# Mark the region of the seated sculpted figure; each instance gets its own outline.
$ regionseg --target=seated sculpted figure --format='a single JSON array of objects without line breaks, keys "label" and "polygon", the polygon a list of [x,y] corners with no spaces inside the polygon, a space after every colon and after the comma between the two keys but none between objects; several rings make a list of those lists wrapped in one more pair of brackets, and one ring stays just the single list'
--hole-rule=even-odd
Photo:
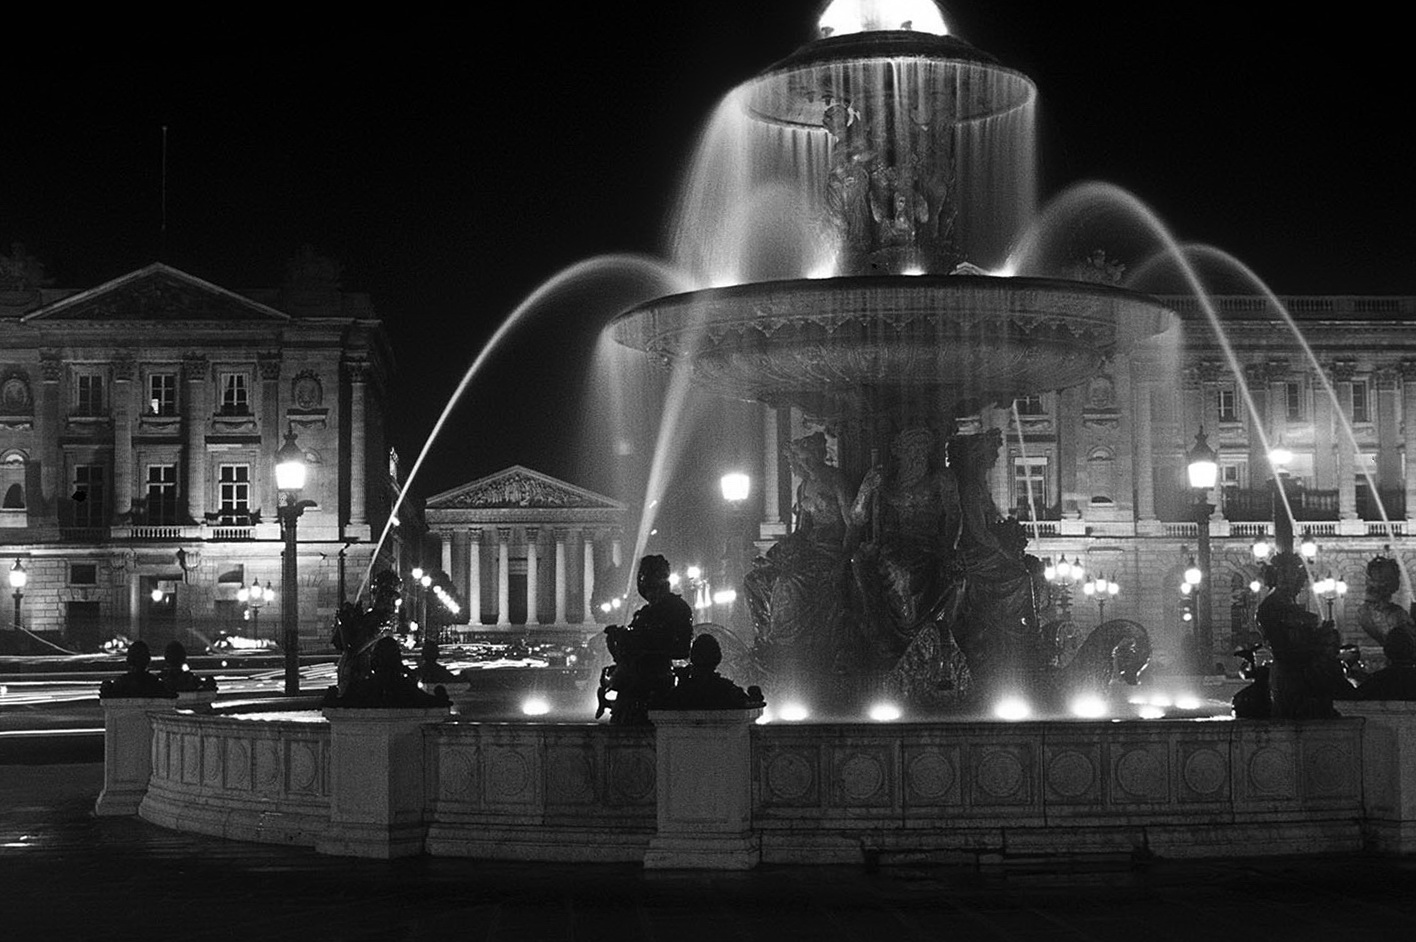
[{"label": "seated sculpted figure", "polygon": [[1392,601],[1392,596],[1400,589],[1401,581],[1400,565],[1396,559],[1385,556],[1377,556],[1370,561],[1366,568],[1365,598],[1359,610],[1358,621],[1368,636],[1380,644],[1384,643],[1388,632],[1398,627],[1410,632],[1416,631],[1411,615],[1406,609]]},{"label": "seated sculpted figure", "polygon": [[896,661],[922,627],[939,625],[946,602],[950,568],[961,527],[959,489],[954,475],[937,460],[935,434],[926,428],[908,428],[897,435],[892,444],[893,468],[874,467],[863,480],[851,510],[851,564],[864,615],[864,650],[859,654],[884,665]]},{"label": "seated sculpted figure", "polygon": [[1352,699],[1353,689],[1346,679],[1338,658],[1339,636],[1334,626],[1297,603],[1296,597],[1307,582],[1306,572],[1300,558],[1293,552],[1282,552],[1265,566],[1265,581],[1273,590],[1257,607],[1256,617],[1260,630],[1272,653],[1270,670],[1271,714],[1274,719],[1310,719],[1337,716],[1332,704],[1334,699]]},{"label": "seated sculpted figure", "polygon": [[1355,697],[1360,700],[1416,700],[1416,634],[1404,627],[1393,627],[1387,634],[1382,648],[1389,664],[1359,685]]},{"label": "seated sculpted figure", "polygon": [[165,665],[161,677],[162,684],[173,693],[200,691],[215,691],[217,684],[213,677],[200,677],[192,672],[187,662],[187,654],[183,645],[175,639],[167,645],[164,652]]},{"label": "seated sculpted figure", "polygon": [[450,702],[446,692],[440,685],[430,694],[420,689],[413,673],[404,665],[400,645],[392,636],[384,635],[373,644],[369,660],[369,671],[351,679],[345,690],[341,692],[336,688],[329,688],[323,700],[323,706],[347,708],[421,708],[443,706]]},{"label": "seated sculpted figure", "polygon": [[797,491],[793,532],[770,548],[745,579],[746,594],[757,634],[755,655],[768,669],[784,666],[783,661],[829,663],[837,648],[843,609],[843,586],[846,576],[846,539],[850,496],[842,473],[828,462],[826,437],[821,431],[793,440],[787,454],[791,467],[801,481]]},{"label": "seated sculpted figure", "polygon": [[745,690],[729,679],[720,675],[717,670],[723,658],[720,643],[712,635],[704,633],[697,636],[692,643],[687,671],[679,678],[673,689],[664,694],[653,706],[662,709],[694,710],[745,709],[762,706],[764,702],[759,688],[755,686]]},{"label": "seated sculpted figure", "polygon": [[[649,702],[673,687],[672,661],[688,657],[693,631],[692,610],[681,596],[671,591],[669,580],[670,570],[668,560],[661,555],[649,555],[641,560],[637,574],[637,590],[647,603],[637,610],[628,626],[609,625],[605,630],[608,649],[615,662],[602,673],[597,719],[608,708],[611,713],[611,723],[617,725],[647,725]],[[608,695],[611,690],[616,694],[612,700]]]},{"label": "seated sculpted figure", "polygon": [[128,670],[121,676],[103,681],[99,693],[100,699],[119,698],[176,698],[176,693],[165,686],[159,677],[147,671],[151,661],[150,649],[146,642],[140,640],[132,643],[127,650],[125,659]]}]

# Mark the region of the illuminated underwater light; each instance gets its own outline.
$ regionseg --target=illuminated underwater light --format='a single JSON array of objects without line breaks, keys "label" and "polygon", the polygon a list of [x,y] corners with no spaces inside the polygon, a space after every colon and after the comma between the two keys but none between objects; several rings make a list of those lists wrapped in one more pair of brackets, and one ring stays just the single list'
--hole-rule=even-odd
[{"label": "illuminated underwater light", "polygon": [[1165,711],[1163,708],[1156,706],[1144,706],[1137,712],[1141,719],[1160,719],[1165,717]]},{"label": "illuminated underwater light", "polygon": [[542,697],[532,696],[523,701],[521,709],[523,714],[529,716],[539,716],[548,714],[551,709],[549,702]]},{"label": "illuminated underwater light", "polygon": [[881,702],[871,706],[868,713],[870,719],[877,722],[889,722],[897,720],[902,716],[901,711],[896,705],[886,702]]},{"label": "illuminated underwater light", "polygon": [[1168,695],[1162,694],[1156,694],[1151,697],[1149,701],[1150,705],[1162,708],[1167,708],[1172,706],[1172,700]]},{"label": "illuminated underwater light", "polygon": [[1185,710],[1193,710],[1197,709],[1201,706],[1201,702],[1198,697],[1191,695],[1180,695],[1175,700],[1175,706],[1180,709]]},{"label": "illuminated underwater light", "polygon": [[[809,716],[809,712],[803,704],[793,702],[787,704],[782,707],[779,715],[782,720],[788,722],[798,722],[806,720]],[[898,717],[898,710],[896,714]]]},{"label": "illuminated underwater light", "polygon": [[1025,720],[1033,714],[1028,702],[1019,697],[1006,697],[998,702],[994,709],[994,716],[1000,719],[1010,721]]},{"label": "illuminated underwater light", "polygon": [[1102,698],[1094,694],[1084,694],[1074,699],[1069,706],[1071,712],[1075,717],[1090,719],[1099,718],[1107,715],[1108,711],[1107,705]]},{"label": "illuminated underwater light", "polygon": [[822,37],[874,31],[909,30],[943,36],[950,34],[941,12],[933,0],[832,0],[820,16],[817,24]]}]

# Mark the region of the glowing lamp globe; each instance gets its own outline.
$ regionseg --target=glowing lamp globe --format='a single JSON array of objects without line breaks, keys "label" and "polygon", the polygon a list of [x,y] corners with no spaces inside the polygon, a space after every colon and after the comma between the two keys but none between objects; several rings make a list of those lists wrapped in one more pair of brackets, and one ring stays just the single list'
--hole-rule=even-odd
[{"label": "glowing lamp globe", "polygon": [[296,436],[292,427],[287,433],[285,442],[276,454],[276,478],[277,488],[282,491],[297,492],[303,489],[306,481],[306,469],[305,454],[296,442]]},{"label": "glowing lamp globe", "polygon": [[732,472],[722,476],[720,483],[723,498],[730,503],[736,503],[746,500],[750,493],[751,481],[748,475],[738,472]]},{"label": "glowing lamp globe", "polygon": [[1209,447],[1204,433],[1201,429],[1197,434],[1194,444],[1187,454],[1187,471],[1191,488],[1199,490],[1209,490],[1215,486],[1218,476],[1217,454]]},{"label": "glowing lamp globe", "polygon": [[17,559],[9,572],[9,583],[12,589],[21,590],[26,586],[28,575],[21,562]]}]

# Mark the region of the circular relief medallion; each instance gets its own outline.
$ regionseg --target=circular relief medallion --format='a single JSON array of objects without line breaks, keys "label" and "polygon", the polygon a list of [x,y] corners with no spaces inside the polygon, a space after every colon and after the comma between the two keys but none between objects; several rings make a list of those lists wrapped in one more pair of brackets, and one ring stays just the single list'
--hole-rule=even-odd
[{"label": "circular relief medallion", "polygon": [[1087,756],[1074,750],[1057,754],[1048,765],[1048,783],[1052,791],[1065,798],[1077,798],[1091,790],[1096,780],[1096,771],[1092,762]]},{"label": "circular relief medallion", "polygon": [[1014,796],[1020,792],[1023,784],[1023,766],[1017,757],[1009,752],[998,750],[986,755],[979,764],[976,771],[977,786],[990,796],[1001,799]]},{"label": "circular relief medallion", "polygon": [[198,780],[201,762],[200,745],[197,737],[184,735],[182,745],[183,767],[183,780],[193,782]]},{"label": "circular relief medallion", "polygon": [[1187,788],[1196,795],[1208,796],[1218,795],[1222,790],[1227,779],[1227,771],[1225,761],[1220,754],[1212,750],[1201,750],[1193,753],[1185,760],[1182,771],[1183,779]]},{"label": "circular relief medallion", "polygon": [[629,752],[615,756],[612,767],[611,782],[612,786],[617,793],[631,799],[638,800],[649,796],[655,787],[655,770],[653,764],[645,754],[638,752]]},{"label": "circular relief medallion", "polygon": [[491,797],[502,799],[513,799],[522,797],[530,782],[530,767],[525,757],[515,752],[500,752],[493,755],[488,772],[488,784]]},{"label": "circular relief medallion", "polygon": [[455,798],[465,798],[472,792],[473,768],[471,758],[462,750],[450,750],[443,753],[440,761],[439,776],[440,790],[443,795]]},{"label": "circular relief medallion", "polygon": [[1168,792],[1166,771],[1162,763],[1148,750],[1136,749],[1125,754],[1118,762],[1116,768],[1116,779],[1122,790],[1129,795],[1140,798],[1165,798]]},{"label": "circular relief medallion", "polygon": [[256,751],[258,784],[265,791],[273,788],[278,784],[280,773],[280,764],[275,742],[268,740],[263,740],[258,743]]},{"label": "circular relief medallion", "polygon": [[558,752],[548,757],[547,763],[548,775],[547,780],[548,794],[558,800],[567,800],[583,797],[591,793],[592,769],[589,759],[582,755],[572,753]]},{"label": "circular relief medallion", "polygon": [[316,764],[313,751],[309,743],[293,743],[290,750],[290,780],[292,788],[303,791],[310,791],[314,785],[316,774]]},{"label": "circular relief medallion", "polygon": [[1256,751],[1249,762],[1249,779],[1255,790],[1266,795],[1279,796],[1289,796],[1294,792],[1291,771],[1287,756],[1276,748],[1266,747]]},{"label": "circular relief medallion", "polygon": [[805,796],[811,787],[813,779],[813,770],[811,764],[802,756],[792,753],[781,753],[771,759],[766,766],[766,782],[768,790],[774,797],[784,799],[797,799]]},{"label": "circular relief medallion", "polygon": [[925,799],[939,799],[944,797],[955,784],[955,771],[953,765],[940,753],[926,753],[915,757],[908,763],[906,771],[908,783],[912,793],[917,797]]},{"label": "circular relief medallion", "polygon": [[1340,793],[1347,784],[1347,768],[1350,762],[1345,752],[1331,745],[1324,745],[1307,752],[1307,763],[1308,781],[1314,792],[1321,794],[1331,794]]},{"label": "circular relief medallion", "polygon": [[852,756],[840,767],[840,789],[846,797],[857,801],[867,799],[877,794],[884,783],[884,772],[878,757],[864,754],[857,754]]},{"label": "circular relief medallion", "polygon": [[226,767],[227,771],[228,786],[245,788],[249,786],[250,771],[249,764],[249,750],[245,742],[239,741],[228,742]]},{"label": "circular relief medallion", "polygon": [[216,786],[221,783],[223,777],[221,741],[214,739],[203,739],[204,760],[203,765],[203,778],[204,784]]}]

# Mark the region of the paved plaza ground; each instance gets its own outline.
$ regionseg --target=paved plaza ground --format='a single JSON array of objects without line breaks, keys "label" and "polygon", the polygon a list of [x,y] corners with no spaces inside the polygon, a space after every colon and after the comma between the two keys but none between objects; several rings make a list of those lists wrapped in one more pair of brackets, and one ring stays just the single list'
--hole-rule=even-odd
[{"label": "paved plaza ground", "polygon": [[1139,870],[1125,860],[993,872],[931,867],[767,867],[741,874],[647,872],[636,866],[515,864],[426,858],[384,862],[325,857],[306,850],[225,841],[176,833],[134,819],[96,819],[90,812],[103,775],[88,743],[53,743],[0,754],[0,936],[7,940],[242,939],[279,940],[655,940],[1039,940],[1215,940],[1372,939],[1416,925],[1416,861],[1357,856],[1185,862],[1158,860]]}]

